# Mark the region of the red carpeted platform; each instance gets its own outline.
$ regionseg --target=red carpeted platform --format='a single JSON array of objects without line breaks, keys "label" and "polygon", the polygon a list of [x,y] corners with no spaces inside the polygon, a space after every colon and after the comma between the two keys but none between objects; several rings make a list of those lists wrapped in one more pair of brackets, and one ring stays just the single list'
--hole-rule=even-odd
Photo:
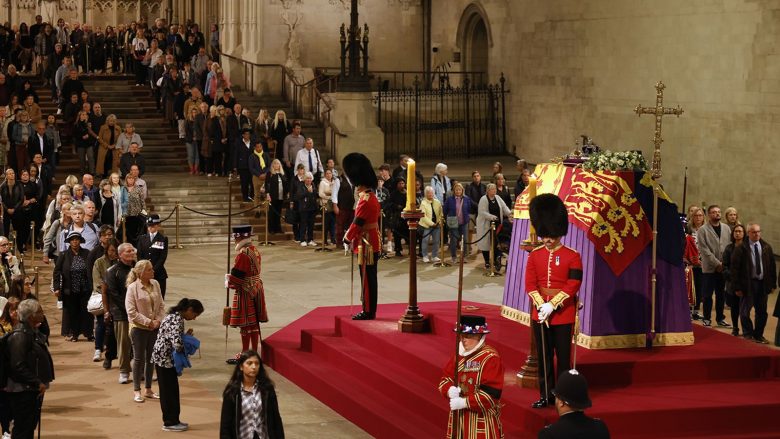
[{"label": "red carpeted platform", "polygon": [[[318,308],[264,340],[263,355],[272,368],[372,435],[379,438],[437,438],[445,435],[448,403],[436,392],[442,369],[454,347],[455,302],[433,302],[419,305],[431,320],[432,331],[428,334],[402,334],[397,329],[397,320],[406,308],[403,304],[380,305],[376,321],[351,321],[348,307]],[[594,407],[587,413],[605,419],[614,438],[779,438],[780,432],[774,417],[780,414],[780,352],[718,331],[694,325],[696,344],[692,346],[621,350],[578,350],[578,368],[589,380]],[[492,331],[487,341],[501,352],[506,370],[502,420],[507,438],[535,437],[539,429],[556,419],[555,409],[535,410],[529,404],[538,398],[538,391],[515,386],[515,375],[526,358],[530,334],[528,328],[500,316],[500,306],[466,302],[464,312],[486,315]]]}]

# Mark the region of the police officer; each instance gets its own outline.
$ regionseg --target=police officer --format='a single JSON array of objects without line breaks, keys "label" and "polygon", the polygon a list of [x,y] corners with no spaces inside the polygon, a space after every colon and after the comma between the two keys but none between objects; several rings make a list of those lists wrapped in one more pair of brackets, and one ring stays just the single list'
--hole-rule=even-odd
[{"label": "police officer", "polygon": [[138,241],[138,260],[151,260],[154,270],[154,279],[158,281],[161,289],[161,294],[163,298],[165,297],[167,280],[168,275],[164,265],[167,259],[168,249],[168,238],[159,231],[161,220],[158,214],[152,214],[146,219],[148,232],[139,236]]},{"label": "police officer", "polygon": [[599,419],[588,417],[583,411],[593,405],[589,399],[587,383],[584,377],[575,369],[571,369],[560,376],[553,392],[556,398],[555,406],[559,416],[558,421],[542,429],[538,435],[538,439],[553,439],[557,438],[578,439],[609,439],[609,432],[604,422]]}]

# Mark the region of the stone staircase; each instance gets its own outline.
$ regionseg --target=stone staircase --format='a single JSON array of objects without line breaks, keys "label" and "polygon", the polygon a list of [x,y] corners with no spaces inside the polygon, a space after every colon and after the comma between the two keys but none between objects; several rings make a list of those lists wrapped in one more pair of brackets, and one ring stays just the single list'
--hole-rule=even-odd
[{"label": "stone staircase", "polygon": [[[147,205],[149,211],[157,213],[164,219],[172,213],[178,204],[182,205],[179,211],[179,244],[186,245],[224,243],[228,235],[228,221],[225,217],[232,202],[232,225],[251,224],[258,240],[264,239],[265,216],[263,209],[250,210],[254,204],[241,201],[240,182],[236,178],[232,184],[232,197],[227,196],[229,191],[227,178],[154,173],[148,175],[149,189],[149,198]],[[282,220],[283,234],[268,234],[268,240],[273,242],[293,240],[292,227]],[[164,231],[173,245],[175,236],[176,213],[163,223]],[[321,239],[321,223],[318,217],[315,223],[315,240],[319,243]]]},{"label": "stone staircase", "polygon": [[[187,169],[185,145],[178,139],[178,130],[169,126],[160,113],[156,111],[154,100],[147,87],[134,87],[134,82],[129,76],[119,75],[114,76],[97,75],[93,76],[83,76],[82,80],[93,101],[100,102],[104,115],[115,114],[122,129],[127,122],[134,123],[136,132],[142,137],[144,145],[142,152],[146,159],[147,167],[158,172],[182,172]],[[67,174],[79,174],[79,165],[70,145],[63,145],[55,183],[62,184]],[[34,84],[41,97],[40,105],[44,115],[56,113],[56,106],[48,99],[49,93],[42,88],[40,80],[35,80]]]},{"label": "stone staircase", "polygon": [[[104,115],[115,114],[122,126],[127,122],[132,122],[144,143],[142,151],[147,163],[147,170],[144,176],[148,186],[147,210],[164,218],[169,216],[179,204],[193,210],[212,215],[225,215],[228,211],[228,182],[226,178],[192,176],[187,173],[185,145],[178,138],[178,131],[170,125],[156,109],[153,98],[147,87],[134,87],[133,78],[121,75],[115,76],[82,76],[85,86],[94,102],[101,103]],[[179,244],[186,245],[224,243],[228,233],[227,217],[201,215],[181,207],[179,214]],[[268,108],[272,113],[281,108],[293,118],[290,107],[279,97],[251,98],[247,94],[238,93],[237,100],[251,109],[255,118],[260,108]],[[79,163],[69,143],[61,148],[61,155],[54,187],[63,183],[66,176],[72,174],[80,177]],[[233,224],[252,224],[258,236],[264,229],[265,219],[261,209],[234,216],[232,220]],[[56,113],[56,107],[48,97],[48,92],[39,80],[30,78],[41,97],[40,103],[44,115]],[[232,186],[233,213],[252,208],[251,204],[242,202],[240,194],[240,183],[236,178]],[[315,143],[322,142],[322,132],[313,121],[303,121],[306,135],[315,139]],[[284,241],[293,239],[291,226],[283,223],[284,234],[269,235],[269,241]],[[165,233],[174,241],[176,214],[163,224]],[[315,240],[320,240],[321,224],[318,220],[315,226]]]},{"label": "stone staircase", "polygon": [[266,109],[272,119],[275,115],[276,111],[280,109],[284,111],[290,121],[295,120],[300,120],[302,127],[302,134],[306,137],[311,137],[314,141],[315,146],[321,153],[323,160],[327,160],[330,156],[330,152],[324,149],[325,141],[325,134],[323,128],[316,122],[312,120],[299,118],[299,115],[294,114],[291,105],[279,96],[250,96],[245,90],[236,90],[234,87],[234,95],[239,103],[245,108],[250,109],[253,120],[257,118],[260,109]]}]

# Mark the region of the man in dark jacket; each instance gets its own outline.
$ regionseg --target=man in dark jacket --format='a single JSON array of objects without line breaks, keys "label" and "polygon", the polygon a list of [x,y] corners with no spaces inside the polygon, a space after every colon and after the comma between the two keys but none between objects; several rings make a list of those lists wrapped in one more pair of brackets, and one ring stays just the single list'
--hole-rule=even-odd
[{"label": "man in dark jacket", "polygon": [[466,194],[472,201],[472,209],[471,213],[476,215],[477,211],[477,207],[481,198],[486,194],[486,185],[481,182],[481,177],[480,172],[476,170],[472,172],[472,182],[466,188]]},{"label": "man in dark jacket", "polygon": [[20,302],[17,310],[21,325],[9,336],[7,348],[8,349],[9,367],[6,392],[14,424],[13,437],[23,439],[33,439],[34,431],[40,417],[40,413],[43,397],[50,384],[54,379],[54,370],[52,358],[48,350],[46,337],[38,329],[45,319],[41,306],[36,299],[28,299]]},{"label": "man in dark jacket", "polygon": [[158,214],[151,214],[147,220],[147,224],[148,232],[139,236],[138,241],[138,258],[141,260],[151,260],[154,271],[154,279],[158,281],[163,299],[165,298],[167,277],[167,272],[164,265],[167,259],[168,249],[168,238],[159,232],[161,220]]},{"label": "man in dark jacket", "polygon": [[251,129],[246,128],[241,130],[241,137],[232,143],[233,149],[230,155],[232,158],[232,168],[240,177],[242,198],[244,201],[253,202],[252,187],[252,175],[249,168],[249,164],[250,156],[253,155],[254,145]]},{"label": "man in dark jacket", "polygon": [[145,159],[139,151],[139,146],[137,142],[132,142],[127,153],[123,154],[120,159],[120,170],[123,178],[130,173],[132,165],[138,165],[139,177],[144,175],[145,169]]},{"label": "man in dark jacket", "polygon": [[556,398],[555,404],[559,417],[558,421],[543,428],[538,435],[538,439],[572,438],[609,439],[609,432],[604,422],[599,419],[589,417],[583,412],[592,405],[588,395],[587,381],[577,370],[573,369],[560,374],[553,393]]},{"label": "man in dark jacket", "polygon": [[123,243],[118,247],[119,260],[107,270],[104,281],[106,285],[106,295],[107,303],[104,301],[104,318],[114,322],[114,332],[116,337],[119,366],[119,384],[127,384],[129,379],[130,365],[130,349],[129,326],[127,312],[125,305],[125,298],[127,290],[126,279],[136,260],[136,250],[131,243]]},{"label": "man in dark jacket", "polygon": [[[747,229],[748,239],[743,241],[743,245],[734,249],[731,264],[731,277],[732,287],[736,295],[741,298],[740,305],[740,321],[742,325],[744,337],[762,344],[770,343],[763,335],[768,317],[767,310],[768,295],[777,285],[777,270],[773,250],[770,244],[761,238],[761,226],[756,223],[749,223]],[[751,309],[755,307],[755,326],[750,318]]]},{"label": "man in dark jacket", "polygon": [[28,138],[28,142],[27,153],[29,158],[32,159],[37,154],[42,154],[42,163],[53,163],[54,147],[50,139],[45,135],[46,127],[46,122],[42,120],[36,124],[35,131],[37,132]]}]

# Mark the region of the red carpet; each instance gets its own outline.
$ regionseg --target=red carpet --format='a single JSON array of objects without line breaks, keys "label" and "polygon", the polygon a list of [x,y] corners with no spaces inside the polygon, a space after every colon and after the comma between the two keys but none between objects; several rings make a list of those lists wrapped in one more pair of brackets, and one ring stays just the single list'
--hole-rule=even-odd
[{"label": "red carpet", "polygon": [[[403,304],[380,305],[378,319],[370,322],[355,322],[349,319],[349,307],[330,307],[318,308],[264,340],[263,355],[272,368],[372,435],[379,438],[439,438],[445,435],[448,404],[437,392],[441,369],[454,348],[455,302],[421,303],[420,308],[431,318],[432,333],[428,334],[404,334],[397,331],[397,320],[406,308]],[[621,350],[578,350],[578,369],[588,378],[594,407],[587,413],[605,420],[614,438],[780,438],[780,431],[774,418],[780,413],[780,352],[713,330],[694,325],[696,343],[692,346]],[[515,386],[515,375],[526,358],[530,334],[528,328],[501,317],[499,306],[465,303],[476,308],[463,311],[486,315],[492,331],[487,341],[501,352],[506,370],[502,420],[507,438],[535,437],[539,429],[556,419],[555,409],[533,410],[529,404],[538,398],[538,391]]]}]

